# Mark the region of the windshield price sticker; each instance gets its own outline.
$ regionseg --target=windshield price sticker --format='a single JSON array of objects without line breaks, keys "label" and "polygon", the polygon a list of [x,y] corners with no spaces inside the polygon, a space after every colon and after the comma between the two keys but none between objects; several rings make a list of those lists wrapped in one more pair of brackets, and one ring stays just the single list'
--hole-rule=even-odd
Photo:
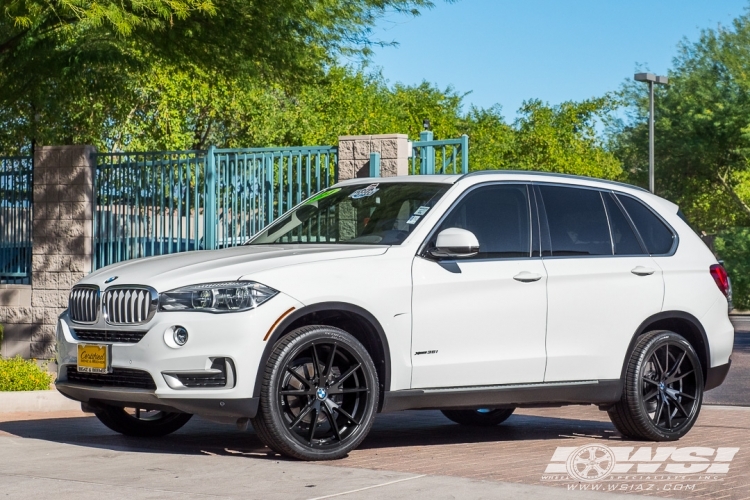
[{"label": "windshield price sticker", "polygon": [[354,191],[350,196],[350,198],[355,199],[359,199],[371,196],[379,190],[377,183],[369,185],[365,188]]},{"label": "windshield price sticker", "polygon": [[421,206],[415,211],[414,215],[417,216],[421,216],[425,214],[431,208],[427,206]]},{"label": "windshield price sticker", "polygon": [[420,218],[420,216],[416,215],[414,215],[408,219],[406,223],[409,224],[416,224],[417,222]]}]

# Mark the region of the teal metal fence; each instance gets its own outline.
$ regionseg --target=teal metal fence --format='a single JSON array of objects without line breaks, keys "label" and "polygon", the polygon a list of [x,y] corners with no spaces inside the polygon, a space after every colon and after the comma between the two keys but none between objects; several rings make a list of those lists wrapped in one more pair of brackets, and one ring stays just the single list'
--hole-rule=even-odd
[{"label": "teal metal fence", "polygon": [[94,216],[94,244],[93,265],[95,269],[114,263],[130,259],[205,248],[205,174],[206,154],[201,151],[173,151],[169,152],[128,153],[100,153],[96,155],[96,170],[94,178],[95,205]]},{"label": "teal metal fence", "polygon": [[29,284],[31,271],[33,204],[32,160],[31,156],[17,156],[13,157],[0,157],[0,283],[7,284]]},{"label": "teal metal fence", "polygon": [[[330,146],[311,147],[258,148],[238,149],[208,149],[209,171],[215,171],[214,188],[215,202],[210,201],[216,208],[216,217],[207,219],[210,248],[221,248],[241,244],[268,224],[311,195],[333,184],[336,180],[337,148]],[[210,185],[207,192],[212,192]]]},{"label": "teal metal fence", "polygon": [[95,269],[128,259],[200,249],[213,249],[239,245],[289,209],[312,194],[331,185],[336,179],[337,147],[309,147],[225,149],[210,148],[204,151],[189,151],[130,153],[97,153],[95,178],[96,208],[94,212],[94,251],[93,264]]},{"label": "teal metal fence", "polygon": [[454,139],[433,140],[433,132],[425,131],[420,134],[420,140],[412,142],[412,154],[410,158],[410,174],[415,175],[421,174],[425,175],[436,174],[466,174],[469,170],[469,157],[468,136],[464,134],[460,138]]}]

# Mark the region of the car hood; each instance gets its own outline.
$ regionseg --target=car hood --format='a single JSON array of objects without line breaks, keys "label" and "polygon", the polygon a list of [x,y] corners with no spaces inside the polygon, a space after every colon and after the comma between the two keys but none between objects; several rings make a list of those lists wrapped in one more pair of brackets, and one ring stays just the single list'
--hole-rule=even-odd
[{"label": "car hood", "polygon": [[389,247],[385,246],[354,245],[248,245],[210,251],[195,251],[131,260],[111,265],[90,274],[78,283],[83,284],[94,284],[103,289],[110,285],[148,285],[161,292],[192,284],[232,280],[236,280],[243,276],[250,279],[254,273],[280,267],[329,260],[375,256],[384,254]]}]

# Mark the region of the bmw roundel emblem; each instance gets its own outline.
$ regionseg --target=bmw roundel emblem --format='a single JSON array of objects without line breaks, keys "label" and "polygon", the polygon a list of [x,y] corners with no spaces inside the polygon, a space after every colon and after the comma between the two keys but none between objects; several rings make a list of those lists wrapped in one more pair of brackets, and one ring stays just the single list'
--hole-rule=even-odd
[{"label": "bmw roundel emblem", "polygon": [[117,277],[119,276],[113,276],[107,279],[106,279],[104,283],[107,284],[112,282],[119,278]]},{"label": "bmw roundel emblem", "polygon": [[326,390],[322,388],[318,388],[316,392],[317,398],[321,400],[322,400],[326,399],[327,395],[327,391]]}]

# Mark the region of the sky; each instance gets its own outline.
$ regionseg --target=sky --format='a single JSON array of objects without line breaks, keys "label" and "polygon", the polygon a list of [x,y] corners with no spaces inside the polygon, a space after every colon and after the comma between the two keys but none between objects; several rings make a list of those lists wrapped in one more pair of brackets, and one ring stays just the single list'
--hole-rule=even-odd
[{"label": "sky", "polygon": [[444,88],[451,84],[460,93],[471,91],[464,102],[486,108],[500,103],[504,117],[512,121],[524,99],[537,98],[554,105],[569,100],[581,100],[619,89],[625,79],[631,79],[636,70],[645,69],[658,74],[667,74],[682,39],[697,41],[702,29],[730,25],[732,20],[746,12],[747,0],[459,0],[452,3],[435,0],[435,7],[414,18],[390,13],[374,28],[373,37],[385,41],[397,41],[398,47],[376,48],[369,67],[379,68],[390,83],[418,84],[425,80]]}]

